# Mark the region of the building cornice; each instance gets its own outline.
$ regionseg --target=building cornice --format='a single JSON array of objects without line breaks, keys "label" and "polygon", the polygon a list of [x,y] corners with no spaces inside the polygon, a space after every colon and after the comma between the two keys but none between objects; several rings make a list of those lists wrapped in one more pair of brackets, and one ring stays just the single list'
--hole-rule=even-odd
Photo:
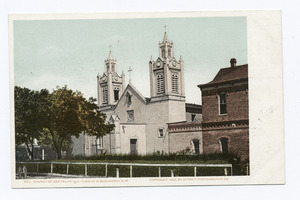
[{"label": "building cornice", "polygon": [[201,123],[169,123],[168,125],[168,129],[169,133],[188,132],[198,132],[202,130]]},{"label": "building cornice", "polygon": [[243,120],[234,120],[228,121],[210,122],[202,122],[203,131],[208,130],[216,130],[223,129],[221,130],[228,129],[236,129],[245,128],[249,128],[249,120],[247,119]]}]

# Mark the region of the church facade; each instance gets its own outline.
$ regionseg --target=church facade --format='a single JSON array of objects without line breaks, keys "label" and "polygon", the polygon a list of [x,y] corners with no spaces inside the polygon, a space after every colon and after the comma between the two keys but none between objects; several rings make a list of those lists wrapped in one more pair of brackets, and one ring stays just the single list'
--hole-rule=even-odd
[{"label": "church facade", "polygon": [[130,80],[125,88],[125,77],[124,73],[118,74],[117,65],[117,60],[113,58],[112,52],[110,50],[108,58],[104,61],[105,69],[104,73],[97,76],[98,100],[98,105],[101,111],[106,114],[107,119],[110,123],[115,125],[115,129],[110,133],[98,139],[90,136],[80,136],[79,140],[73,139],[74,147],[77,146],[77,149],[85,149],[79,151],[73,150],[73,154],[81,154],[90,155],[101,152],[105,152],[111,154],[138,154],[142,155],[156,153],[170,153],[170,140],[168,132],[168,124],[178,122],[186,122],[189,115],[192,121],[201,121],[201,115],[199,112],[193,113],[193,108],[188,114],[185,107],[192,108],[191,105],[185,104],[184,75],[184,62],[181,56],[178,60],[174,56],[174,43],[170,42],[165,31],[162,43],[158,43],[159,49],[159,55],[155,60],[151,58],[149,62],[150,88],[150,98],[145,98],[134,86]]},{"label": "church facade", "polygon": [[159,55],[157,59],[149,61],[150,81],[150,98],[145,98],[132,84],[130,80],[128,85],[124,88],[124,74],[118,75],[117,70],[117,64],[110,51],[107,61],[105,59],[106,72],[97,77],[98,91],[98,104],[102,112],[106,114],[110,123],[115,124],[115,128],[113,132],[101,138],[102,147],[106,152],[116,154],[139,154],[144,155],[156,152],[165,153],[169,153],[169,140],[167,132],[167,123],[182,121],[186,121],[185,106],[184,81],[184,63],[181,57],[178,61],[174,56],[174,44],[168,40],[167,34],[165,31],[163,40],[159,45]]}]

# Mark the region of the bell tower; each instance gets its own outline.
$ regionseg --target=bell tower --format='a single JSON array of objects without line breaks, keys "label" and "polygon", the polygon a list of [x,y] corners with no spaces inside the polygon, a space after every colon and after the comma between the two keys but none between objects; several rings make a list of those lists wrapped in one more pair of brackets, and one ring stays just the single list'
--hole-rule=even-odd
[{"label": "bell tower", "polygon": [[104,62],[105,69],[103,75],[98,74],[97,78],[98,106],[103,109],[108,109],[110,108],[118,102],[124,90],[125,84],[125,74],[123,73],[119,76],[117,72],[117,60],[113,58],[111,50],[108,57]]},{"label": "bell tower", "polygon": [[174,44],[168,40],[167,32],[165,30],[163,41],[158,43],[159,49],[159,56],[155,61],[151,58],[149,63],[150,79],[150,94],[152,100],[175,99],[180,100],[185,100],[184,85],[184,63],[180,55],[178,62],[174,56]]}]

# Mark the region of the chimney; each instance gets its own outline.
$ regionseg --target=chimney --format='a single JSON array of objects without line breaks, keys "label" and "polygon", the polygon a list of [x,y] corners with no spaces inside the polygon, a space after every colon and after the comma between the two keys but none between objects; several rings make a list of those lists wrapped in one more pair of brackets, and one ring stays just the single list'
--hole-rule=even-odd
[{"label": "chimney", "polygon": [[235,58],[231,58],[230,62],[231,64],[231,68],[232,68],[236,67],[236,64],[237,62]]}]

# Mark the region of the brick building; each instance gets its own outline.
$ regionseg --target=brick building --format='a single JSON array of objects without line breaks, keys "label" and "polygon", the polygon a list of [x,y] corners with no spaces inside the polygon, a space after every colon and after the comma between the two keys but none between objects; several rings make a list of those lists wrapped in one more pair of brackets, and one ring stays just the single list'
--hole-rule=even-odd
[{"label": "brick building", "polygon": [[210,82],[206,84],[198,85],[202,93],[202,116],[203,152],[208,153],[221,152],[225,153],[230,152],[238,154],[243,159],[249,158],[249,122],[248,99],[248,64],[237,66],[236,63],[236,59],[230,59],[231,67],[220,69],[214,79]]}]

